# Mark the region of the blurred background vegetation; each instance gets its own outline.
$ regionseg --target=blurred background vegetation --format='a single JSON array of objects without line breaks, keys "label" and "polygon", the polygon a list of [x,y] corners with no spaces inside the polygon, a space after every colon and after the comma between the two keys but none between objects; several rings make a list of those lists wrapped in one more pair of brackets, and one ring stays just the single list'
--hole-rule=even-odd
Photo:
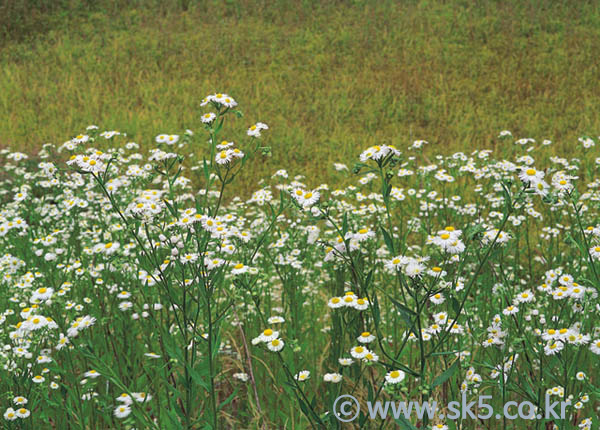
[{"label": "blurred background vegetation", "polygon": [[153,145],[153,137],[160,133],[182,134],[185,129],[200,130],[200,100],[209,93],[226,92],[236,98],[246,116],[236,121],[231,139],[240,138],[248,125],[260,120],[272,126],[267,141],[273,148],[273,158],[252,167],[253,180],[281,168],[309,175],[311,186],[327,180],[334,161],[352,162],[362,148],[378,143],[392,143],[402,148],[418,138],[430,141],[429,153],[496,147],[498,131],[509,128],[515,136],[554,140],[558,151],[568,151],[581,135],[600,135],[600,17],[598,2],[572,1],[409,1],[207,0],[0,0],[0,146],[30,151],[47,142],[61,144],[91,124],[122,131],[147,148]]}]

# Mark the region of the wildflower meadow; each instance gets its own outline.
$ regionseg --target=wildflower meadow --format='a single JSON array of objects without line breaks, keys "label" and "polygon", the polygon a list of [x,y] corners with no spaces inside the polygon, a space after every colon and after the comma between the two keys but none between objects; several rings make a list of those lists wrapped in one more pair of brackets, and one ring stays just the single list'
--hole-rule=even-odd
[{"label": "wildflower meadow", "polygon": [[[336,174],[328,183],[316,183],[298,167],[278,166],[268,180],[239,184],[240,173],[264,163],[278,148],[269,141],[270,121],[240,107],[234,95],[215,93],[198,102],[194,129],[166,131],[136,144],[124,133],[93,125],[66,135],[64,144],[45,144],[38,152],[0,151],[0,401],[3,429],[440,429],[597,429],[600,388],[600,260],[600,155],[595,136],[583,136],[561,155],[550,140],[516,136],[507,130],[497,130],[495,148],[433,155],[424,140],[367,147],[333,164]],[[392,416],[374,420],[363,407],[349,423],[331,408],[340,395],[350,395],[362,405],[378,401],[436,401],[440,410],[434,417]],[[444,419],[449,402],[463,398],[474,401],[484,395],[495,414],[508,402],[528,402],[531,419],[501,417]],[[547,399],[569,403],[563,416],[546,418]],[[253,191],[246,196],[239,192],[241,186]]]}]

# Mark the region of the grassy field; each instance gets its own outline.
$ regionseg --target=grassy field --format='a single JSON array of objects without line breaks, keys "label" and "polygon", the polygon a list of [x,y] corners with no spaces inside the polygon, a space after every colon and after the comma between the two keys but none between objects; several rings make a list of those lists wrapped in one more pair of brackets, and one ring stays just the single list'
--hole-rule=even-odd
[{"label": "grassy field", "polygon": [[315,184],[332,174],[331,162],[351,158],[368,145],[384,142],[404,147],[414,139],[430,140],[432,153],[493,147],[497,132],[509,128],[516,137],[549,138],[565,150],[582,134],[600,134],[600,87],[597,82],[600,47],[600,13],[592,2],[482,2],[476,7],[470,2],[294,2],[290,1],[194,2],[129,2],[106,0],[91,5],[84,1],[58,2],[48,9],[31,0],[0,6],[0,116],[0,147],[34,149],[47,141],[60,144],[91,124],[127,132],[134,140],[148,147],[157,133],[182,133],[186,128],[199,129],[199,102],[206,94],[223,90],[238,99],[253,116],[238,120],[242,126],[268,118],[272,131],[268,142],[274,147],[272,160],[254,167],[250,174],[260,178],[285,165],[293,173],[309,174]]},{"label": "grassy field", "polygon": [[[272,430],[439,430],[518,429],[597,430],[600,407],[600,189],[600,108],[599,104],[600,12],[594,3],[504,0],[430,2],[269,0],[0,0],[0,428],[8,430]],[[424,415],[397,401],[430,402]],[[354,174],[334,171],[334,162],[348,163]],[[244,115],[233,109],[224,92],[236,99]],[[106,129],[128,134],[104,139]],[[501,130],[511,130],[514,137],[498,138]],[[52,141],[62,152],[46,150]],[[431,145],[412,144],[424,138]]]}]

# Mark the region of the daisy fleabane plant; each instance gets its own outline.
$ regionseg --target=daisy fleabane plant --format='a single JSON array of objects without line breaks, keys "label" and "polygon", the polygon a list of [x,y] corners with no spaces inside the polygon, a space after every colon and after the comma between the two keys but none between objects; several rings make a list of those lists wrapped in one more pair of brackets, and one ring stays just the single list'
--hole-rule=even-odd
[{"label": "daisy fleabane plant", "polygon": [[[244,247],[251,253],[254,245],[247,243],[251,237],[222,216],[223,195],[250,158],[269,149],[261,145],[260,139],[268,126],[260,122],[250,127],[242,149],[232,141],[223,139],[225,123],[242,117],[234,98],[224,93],[208,95],[199,105],[211,110],[200,115],[200,121],[209,140],[201,166],[203,188],[194,196],[181,193],[191,182],[184,174],[188,169],[186,156],[170,151],[181,140],[187,148],[202,140],[199,133],[186,132],[182,141],[178,134],[161,134],[154,139],[158,146],[152,150],[149,160],[154,164],[142,167],[141,175],[127,167],[126,177],[121,175],[127,160],[117,151],[104,152],[87,148],[84,155],[73,155],[68,163],[82,175],[90,175],[104,195],[105,204],[112,209],[122,227],[124,241],[128,239],[140,266],[141,288],[160,299],[160,306],[147,308],[150,338],[151,349],[163,352],[155,357],[166,369],[162,383],[178,394],[174,405],[187,429],[199,420],[216,429],[219,425],[219,410],[222,406],[217,392],[221,377],[219,350],[223,322],[229,318],[232,302],[223,298],[223,289],[235,279],[253,279],[259,271],[242,260]],[[141,192],[137,195],[121,192],[119,185],[125,181],[127,174],[139,178]],[[126,420],[134,411],[134,402],[127,400],[114,407],[114,416]],[[123,312],[137,309],[128,294],[121,291],[119,309]],[[102,244],[102,252],[107,256],[114,253],[119,243]],[[163,304],[169,310],[168,325],[160,324]],[[284,345],[274,337],[269,339],[271,349],[280,350]],[[202,415],[195,406],[199,398],[208,399]],[[76,143],[97,143],[93,135],[87,140],[77,139]],[[152,406],[152,395],[145,395],[144,402]],[[95,378],[102,374],[90,371],[85,376]]]},{"label": "daisy fleabane plant", "polygon": [[[352,422],[340,423],[344,411],[332,411],[337,398],[351,394],[363,406],[370,401],[435,401],[440,409],[459,398],[477,404],[481,394],[491,395],[490,406],[498,412],[510,401],[529,402],[542,419],[513,421],[515,428],[528,427],[590,430],[596,426],[599,385],[596,363],[600,354],[600,208],[599,151],[595,136],[583,138],[564,153],[547,139],[532,139],[503,131],[495,148],[435,154],[440,145],[399,135],[388,141],[370,142],[350,160],[333,160],[327,182],[319,183],[302,166],[280,165],[255,184],[246,173],[270,154],[268,124],[244,120],[233,96],[215,92],[201,101],[194,130],[162,130],[137,144],[125,130],[103,130],[94,124],[72,134],[60,145],[44,144],[36,155],[0,148],[0,385],[3,428],[167,429],[292,428],[305,429],[386,428],[398,422],[370,420],[365,411]],[[435,416],[419,418],[413,414],[400,423],[406,428],[455,429],[456,421]],[[562,419],[545,419],[546,399],[570,402]],[[508,420],[466,420],[460,427],[510,428]]]}]

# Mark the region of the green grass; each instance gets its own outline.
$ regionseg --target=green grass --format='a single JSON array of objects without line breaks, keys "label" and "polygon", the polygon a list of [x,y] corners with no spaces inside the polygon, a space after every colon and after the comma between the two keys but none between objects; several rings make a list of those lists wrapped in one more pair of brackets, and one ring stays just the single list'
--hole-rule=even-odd
[{"label": "green grass", "polygon": [[125,131],[148,148],[157,133],[176,133],[199,128],[200,100],[207,94],[222,90],[237,98],[247,114],[241,121],[244,126],[260,119],[272,127],[268,141],[273,147],[273,159],[252,169],[257,178],[284,166],[294,173],[310,174],[311,182],[325,181],[334,161],[353,159],[362,147],[381,141],[403,147],[414,139],[426,139],[436,146],[433,152],[493,147],[497,131],[510,128],[516,137],[550,138],[566,149],[582,134],[600,134],[600,87],[597,80],[600,52],[600,13],[594,3],[535,1],[482,2],[477,7],[466,1],[443,2],[263,2],[251,0],[239,2],[128,2],[104,0],[92,7],[83,1],[62,2],[50,9],[13,10],[0,24],[4,37],[0,54],[0,146],[32,150],[46,142],[62,143],[93,122],[103,128]]}]

